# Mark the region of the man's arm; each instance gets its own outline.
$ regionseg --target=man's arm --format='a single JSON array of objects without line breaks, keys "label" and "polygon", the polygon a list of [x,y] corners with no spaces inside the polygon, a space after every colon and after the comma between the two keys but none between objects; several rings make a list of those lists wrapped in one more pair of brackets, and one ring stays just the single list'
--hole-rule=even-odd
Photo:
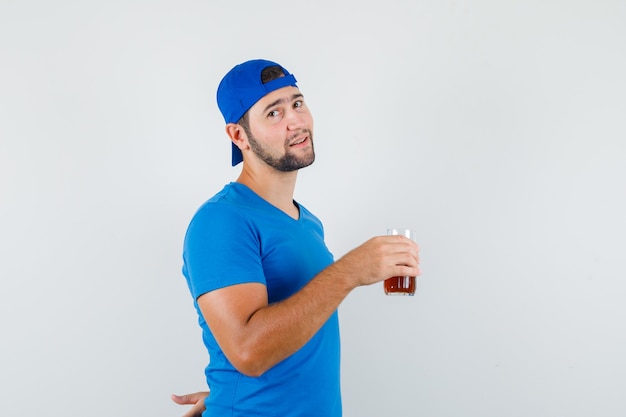
[{"label": "man's arm", "polygon": [[321,272],[296,294],[278,303],[269,304],[266,288],[263,284],[255,283],[239,284],[212,291],[199,297],[198,304],[207,323],[220,346],[235,368],[248,376],[259,376],[276,364],[295,352],[308,342],[334,312],[346,296],[356,287],[376,283],[393,276],[416,276],[420,274],[418,248],[414,242],[402,236],[380,236],[371,239],[347,254]]}]

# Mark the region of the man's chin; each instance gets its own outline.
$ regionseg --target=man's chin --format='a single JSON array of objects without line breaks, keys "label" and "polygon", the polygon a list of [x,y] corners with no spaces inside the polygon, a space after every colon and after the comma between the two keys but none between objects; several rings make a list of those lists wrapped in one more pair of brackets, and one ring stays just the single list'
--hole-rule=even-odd
[{"label": "man's chin", "polygon": [[307,158],[298,159],[296,158],[287,158],[282,160],[281,163],[274,167],[280,171],[287,172],[295,171],[312,165],[315,160],[315,155],[314,153]]}]

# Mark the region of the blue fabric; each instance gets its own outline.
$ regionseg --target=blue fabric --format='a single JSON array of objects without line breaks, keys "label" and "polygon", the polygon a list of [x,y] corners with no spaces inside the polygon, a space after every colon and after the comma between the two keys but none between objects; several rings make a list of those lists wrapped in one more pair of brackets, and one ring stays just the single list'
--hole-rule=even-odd
[{"label": "blue fabric", "polygon": [[296,292],[334,260],[325,244],[322,223],[304,207],[299,205],[300,215],[297,221],[264,200],[247,187],[238,183],[231,183],[198,209],[190,223],[185,239],[183,255],[183,270],[197,310],[204,343],[210,355],[210,361],[205,371],[211,393],[206,402],[205,416],[217,417],[254,416],[312,416],[341,417],[341,407],[339,358],[340,352],[338,317],[336,311],[307,344],[259,377],[248,377],[237,371],[219,348],[195,301],[201,294],[233,284],[257,282],[266,285],[270,304],[285,299]]},{"label": "blue fabric", "polygon": [[[235,66],[224,76],[219,85],[216,96],[218,105],[226,123],[237,123],[240,119],[255,103],[268,94],[273,91],[288,86],[297,87],[296,80],[294,76],[276,62],[260,59],[256,59],[247,61]],[[263,84],[261,75],[263,70],[271,66],[276,66],[281,68],[284,76],[272,80]]]}]

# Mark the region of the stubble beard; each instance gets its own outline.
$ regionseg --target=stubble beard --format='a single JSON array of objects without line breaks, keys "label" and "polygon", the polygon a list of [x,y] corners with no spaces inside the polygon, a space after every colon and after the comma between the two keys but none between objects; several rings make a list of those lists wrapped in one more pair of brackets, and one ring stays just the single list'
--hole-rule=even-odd
[{"label": "stubble beard", "polygon": [[254,154],[268,165],[281,172],[289,172],[301,169],[310,165],[315,161],[315,154],[313,144],[313,137],[312,132],[308,129],[304,129],[298,134],[307,133],[311,148],[307,154],[300,157],[290,152],[288,141],[285,144],[285,154],[279,157],[277,157],[268,152],[266,148],[255,139],[251,132],[247,132],[251,150],[252,150]]}]

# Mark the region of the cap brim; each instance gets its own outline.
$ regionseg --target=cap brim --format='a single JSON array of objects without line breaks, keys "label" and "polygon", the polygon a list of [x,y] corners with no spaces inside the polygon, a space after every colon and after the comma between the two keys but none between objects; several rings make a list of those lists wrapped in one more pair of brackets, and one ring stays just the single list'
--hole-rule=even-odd
[{"label": "cap brim", "polygon": [[232,165],[233,167],[243,161],[243,159],[241,151],[235,144],[231,142],[232,152]]}]

